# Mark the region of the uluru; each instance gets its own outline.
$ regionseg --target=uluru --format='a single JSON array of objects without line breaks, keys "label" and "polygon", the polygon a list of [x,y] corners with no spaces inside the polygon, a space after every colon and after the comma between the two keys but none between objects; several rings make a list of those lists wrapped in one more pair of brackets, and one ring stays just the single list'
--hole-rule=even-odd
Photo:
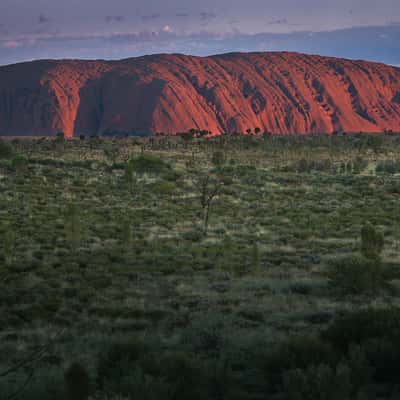
[{"label": "uluru", "polygon": [[243,132],[257,127],[260,131],[281,134],[330,133],[335,131],[358,132],[381,132],[387,130],[400,131],[400,69],[384,64],[286,52],[266,52],[262,53],[234,53],[205,57],[199,57],[176,54],[163,54],[113,61],[48,60],[28,62],[0,67],[0,136],[50,136],[62,131],[68,137],[79,135],[176,133],[194,128],[209,131],[213,134]]}]

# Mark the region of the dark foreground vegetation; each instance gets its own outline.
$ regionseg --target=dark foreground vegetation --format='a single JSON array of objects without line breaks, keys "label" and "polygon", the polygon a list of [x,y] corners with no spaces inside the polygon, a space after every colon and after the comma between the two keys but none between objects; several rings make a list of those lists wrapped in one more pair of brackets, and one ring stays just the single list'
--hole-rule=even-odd
[{"label": "dark foreground vegetation", "polygon": [[400,399],[400,174],[400,136],[387,134],[379,136],[370,135],[299,137],[256,137],[246,136],[199,139],[186,136],[179,138],[84,138],[65,141],[61,135],[56,139],[0,141],[0,399],[53,400],[120,399],[161,400],[240,399],[325,400]]}]

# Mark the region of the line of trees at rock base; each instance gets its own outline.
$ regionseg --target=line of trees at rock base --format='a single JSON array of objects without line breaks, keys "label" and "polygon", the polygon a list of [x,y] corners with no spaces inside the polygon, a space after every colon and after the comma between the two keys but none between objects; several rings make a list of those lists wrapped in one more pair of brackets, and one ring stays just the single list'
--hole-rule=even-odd
[{"label": "line of trees at rock base", "polygon": [[187,131],[183,132],[177,132],[173,134],[161,132],[155,132],[154,135],[157,136],[168,136],[175,135],[184,137],[195,138],[199,138],[213,136],[239,136],[243,135],[258,136],[262,136],[267,137],[276,135],[303,136],[327,135],[338,136],[342,136],[360,134],[394,134],[398,133],[390,129],[387,129],[381,132],[350,132],[346,132],[342,130],[336,130],[332,132],[321,132],[317,133],[313,132],[307,133],[278,133],[265,130],[264,131],[258,127],[253,128],[249,128],[244,132],[221,132],[215,135],[211,131],[193,128]]},{"label": "line of trees at rock base", "polygon": [[[161,131],[152,132],[134,131],[136,130],[128,131],[107,131],[100,135],[100,136],[113,137],[121,137],[136,136],[140,137],[153,136],[180,136],[184,138],[199,138],[211,136],[216,135],[209,130],[205,129],[191,128],[190,130],[172,133],[161,132]],[[261,136],[262,135],[269,135],[273,134],[267,131],[262,132],[261,128],[257,127],[253,129],[249,128],[244,132],[236,132],[232,133],[224,132],[218,133],[218,135],[242,135],[244,134]],[[98,134],[90,135],[80,134],[75,136],[83,138],[87,136],[99,136]],[[63,131],[56,134],[57,137],[64,136]]]},{"label": "line of trees at rock base", "polygon": [[[265,130],[264,131],[259,127],[254,128],[247,128],[245,132],[220,132],[216,134],[206,129],[192,128],[186,131],[180,131],[173,133],[168,133],[160,131],[146,133],[133,130],[131,131],[108,131],[101,134],[77,134],[73,137],[79,137],[82,141],[87,137],[96,137],[100,136],[105,137],[154,137],[176,136],[189,140],[195,138],[204,138],[214,136],[240,136],[245,135],[261,137],[280,136],[318,136],[322,135],[341,136],[364,134],[382,134],[393,135],[398,133],[390,129],[379,132],[348,132],[341,130],[336,130],[332,132],[321,132],[317,133],[313,132],[307,133],[278,133]],[[65,138],[65,134],[61,131],[56,134],[56,138]]]}]

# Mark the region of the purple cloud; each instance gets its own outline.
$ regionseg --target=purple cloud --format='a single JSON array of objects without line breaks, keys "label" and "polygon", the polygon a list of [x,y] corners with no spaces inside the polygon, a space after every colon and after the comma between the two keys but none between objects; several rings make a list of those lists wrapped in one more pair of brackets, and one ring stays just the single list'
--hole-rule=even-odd
[{"label": "purple cloud", "polygon": [[208,20],[217,18],[217,15],[211,12],[201,12],[200,15],[201,20],[205,21]]},{"label": "purple cloud", "polygon": [[41,24],[45,24],[51,21],[50,20],[50,19],[43,14],[40,14],[38,18],[38,23]]},{"label": "purple cloud", "polygon": [[147,21],[159,19],[161,16],[161,14],[159,13],[151,13],[153,14],[146,15],[142,15],[141,18],[143,21]]},{"label": "purple cloud", "polygon": [[124,21],[126,19],[122,16],[106,16],[105,19],[106,22],[109,23],[119,23]]},{"label": "purple cloud", "polygon": [[273,20],[269,22],[269,25],[286,25],[288,24],[288,20],[285,18],[281,19],[279,19]]}]

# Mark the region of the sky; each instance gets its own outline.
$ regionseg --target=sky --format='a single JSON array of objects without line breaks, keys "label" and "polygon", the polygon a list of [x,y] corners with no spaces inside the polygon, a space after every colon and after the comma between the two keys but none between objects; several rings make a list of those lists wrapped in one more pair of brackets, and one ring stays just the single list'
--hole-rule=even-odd
[{"label": "sky", "polygon": [[118,59],[157,53],[180,53],[204,56],[212,54],[240,51],[293,51],[383,62],[400,66],[400,0],[168,0],[0,0],[0,65],[32,60],[53,58]]}]

